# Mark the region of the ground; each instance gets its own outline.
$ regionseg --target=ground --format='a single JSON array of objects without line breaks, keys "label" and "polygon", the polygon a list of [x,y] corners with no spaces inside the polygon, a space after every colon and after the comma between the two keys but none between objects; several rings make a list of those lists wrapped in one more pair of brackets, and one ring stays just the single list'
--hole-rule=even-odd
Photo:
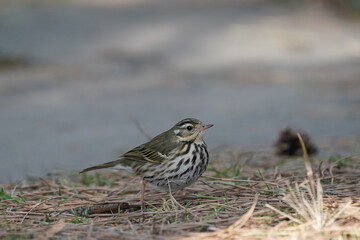
[{"label": "ground", "polygon": [[358,239],[360,235],[360,188],[359,181],[360,155],[338,156],[331,158],[311,157],[312,164],[307,166],[307,154],[303,157],[280,157],[267,152],[243,152],[225,147],[220,147],[211,150],[212,161],[205,175],[194,185],[181,192],[173,194],[173,198],[166,193],[161,193],[149,187],[146,193],[146,208],[141,212],[139,198],[139,180],[130,175],[119,172],[99,172],[80,175],[72,173],[51,176],[17,184],[1,184],[0,201],[1,221],[0,239],[7,239],[159,239],[322,239]]}]

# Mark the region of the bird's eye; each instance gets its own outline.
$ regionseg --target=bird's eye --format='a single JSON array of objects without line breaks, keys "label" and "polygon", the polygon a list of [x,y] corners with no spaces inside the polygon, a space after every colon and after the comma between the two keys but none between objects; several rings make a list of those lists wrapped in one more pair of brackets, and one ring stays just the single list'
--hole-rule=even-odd
[{"label": "bird's eye", "polygon": [[191,131],[193,127],[192,126],[188,126],[187,129],[189,131]]}]

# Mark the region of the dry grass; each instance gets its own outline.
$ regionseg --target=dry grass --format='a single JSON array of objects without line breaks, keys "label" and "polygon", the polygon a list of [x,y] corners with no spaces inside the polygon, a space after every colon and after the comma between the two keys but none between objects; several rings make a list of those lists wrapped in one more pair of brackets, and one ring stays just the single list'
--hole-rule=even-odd
[{"label": "dry grass", "polygon": [[[167,194],[148,189],[145,196],[147,205],[145,211],[141,213],[138,190],[140,182],[125,173],[111,172],[94,173],[90,175],[67,174],[15,184],[1,184],[0,201],[0,239],[160,239],[318,239],[360,239],[360,192],[359,155],[330,160],[318,158],[309,160],[306,155],[302,158],[280,158],[268,153],[244,153],[224,148],[217,148],[212,151],[212,163],[204,177],[193,186],[182,192],[174,194],[176,201],[170,198]],[[306,169],[303,159],[308,164]]]}]

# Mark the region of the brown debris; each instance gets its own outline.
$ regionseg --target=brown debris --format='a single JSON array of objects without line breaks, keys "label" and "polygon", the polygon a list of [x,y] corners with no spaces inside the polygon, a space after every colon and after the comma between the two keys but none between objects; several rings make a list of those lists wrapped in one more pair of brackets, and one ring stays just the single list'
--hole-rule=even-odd
[{"label": "brown debris", "polygon": [[310,137],[307,133],[303,131],[295,131],[292,129],[288,127],[280,131],[279,137],[278,138],[274,145],[276,154],[279,156],[301,156],[304,154],[303,153],[299,139],[297,135],[297,132],[300,134],[304,142],[306,148],[309,155],[313,155],[317,153],[318,149],[312,141]]},{"label": "brown debris", "polygon": [[74,208],[75,209],[66,210],[61,213],[75,214],[79,215],[77,216],[87,217],[94,214],[110,213],[111,214],[123,212],[127,210],[137,210],[141,209],[141,205],[129,205],[128,203],[124,202],[120,202],[118,203],[106,203],[94,205],[88,207],[84,207],[82,206]]}]

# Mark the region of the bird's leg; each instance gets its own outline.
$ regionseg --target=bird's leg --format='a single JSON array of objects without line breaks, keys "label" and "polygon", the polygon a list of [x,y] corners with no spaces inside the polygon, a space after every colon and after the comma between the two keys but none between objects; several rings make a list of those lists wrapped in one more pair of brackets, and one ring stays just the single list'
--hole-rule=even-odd
[{"label": "bird's leg", "polygon": [[185,207],[178,202],[172,194],[170,191],[169,194],[171,199],[175,204],[176,205],[184,210],[187,209]]},{"label": "bird's leg", "polygon": [[144,180],[141,180],[141,210],[142,212],[145,208],[144,193],[145,195],[146,182],[145,184]]},{"label": "bird's leg", "polygon": [[169,181],[168,179],[169,194],[170,198],[175,204],[176,205],[185,210],[185,207],[180,204],[175,198],[172,194],[171,186]]}]

